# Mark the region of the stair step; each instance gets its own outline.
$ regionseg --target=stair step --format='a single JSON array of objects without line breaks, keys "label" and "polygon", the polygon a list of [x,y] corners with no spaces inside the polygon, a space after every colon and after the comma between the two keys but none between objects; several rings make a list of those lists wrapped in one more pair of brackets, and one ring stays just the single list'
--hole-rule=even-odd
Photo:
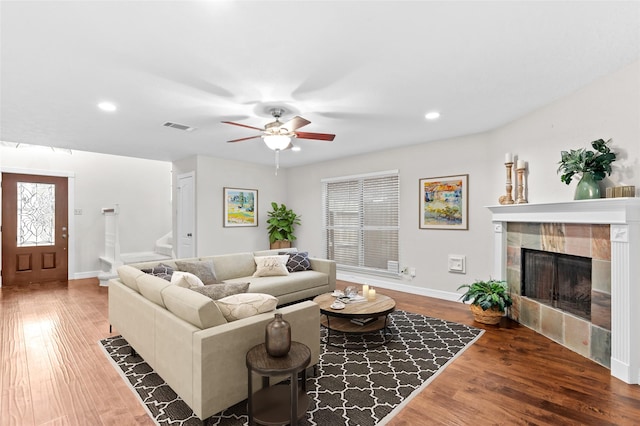
[{"label": "stair step", "polygon": [[172,255],[172,246],[168,244],[156,244],[155,249],[156,253],[171,257]]}]

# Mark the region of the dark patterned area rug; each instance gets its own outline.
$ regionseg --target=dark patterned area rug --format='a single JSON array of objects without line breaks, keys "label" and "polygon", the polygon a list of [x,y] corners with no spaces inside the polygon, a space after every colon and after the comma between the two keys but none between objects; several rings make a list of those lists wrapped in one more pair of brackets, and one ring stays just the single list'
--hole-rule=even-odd
[{"label": "dark patterned area rug", "polygon": [[[339,349],[322,344],[317,377],[308,377],[307,388],[311,401],[306,417],[298,424],[307,426],[346,425],[370,426],[384,424],[451,362],[482,334],[483,330],[455,323],[397,310],[390,315],[390,327],[394,335],[390,342],[377,348],[364,351]],[[152,418],[160,425],[202,425],[191,410],[157,374],[138,356],[131,356],[131,347],[120,335],[99,341],[107,355],[138,396]],[[234,426],[247,424],[246,400],[205,420],[204,425]],[[343,342],[335,341],[332,332],[332,343],[358,343],[352,339],[376,339],[378,336],[345,336]],[[323,328],[322,339],[327,335]]]}]

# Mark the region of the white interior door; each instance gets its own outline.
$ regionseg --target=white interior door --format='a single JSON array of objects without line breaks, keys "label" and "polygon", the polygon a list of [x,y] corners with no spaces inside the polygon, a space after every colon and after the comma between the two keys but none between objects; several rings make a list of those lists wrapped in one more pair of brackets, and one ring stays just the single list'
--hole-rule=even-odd
[{"label": "white interior door", "polygon": [[193,171],[189,173],[178,175],[177,184],[177,227],[178,237],[177,258],[191,258],[196,256],[195,239],[195,175]]}]

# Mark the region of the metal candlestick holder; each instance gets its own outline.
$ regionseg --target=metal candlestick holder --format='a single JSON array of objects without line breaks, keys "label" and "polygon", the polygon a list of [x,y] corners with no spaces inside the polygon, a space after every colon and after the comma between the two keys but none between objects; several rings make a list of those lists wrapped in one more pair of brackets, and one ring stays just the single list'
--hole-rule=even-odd
[{"label": "metal candlestick holder", "polygon": [[516,202],[517,204],[521,204],[528,203],[528,202],[524,197],[524,174],[525,168],[518,168],[517,171],[518,180],[517,183],[517,198]]},{"label": "metal candlestick holder", "polygon": [[500,196],[499,198],[499,202],[501,205],[510,204],[514,204],[514,201],[512,197],[512,192],[513,188],[512,183],[512,170],[513,162],[505,162],[506,172],[506,195]]}]

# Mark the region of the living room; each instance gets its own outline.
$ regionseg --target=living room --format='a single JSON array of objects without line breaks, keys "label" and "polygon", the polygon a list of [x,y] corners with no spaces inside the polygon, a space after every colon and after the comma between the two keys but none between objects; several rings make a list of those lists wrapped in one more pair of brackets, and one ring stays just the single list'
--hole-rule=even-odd
[{"label": "living room", "polygon": [[[498,205],[498,199],[505,191],[504,152],[514,152],[527,162],[526,188],[528,203],[552,203],[572,200],[575,187],[562,184],[556,171],[561,151],[581,147],[600,137],[614,139],[613,148],[621,153],[606,181],[610,185],[626,184],[640,187],[637,176],[639,149],[636,140],[638,126],[634,119],[638,106],[636,93],[639,64],[636,62],[513,122],[485,133],[388,150],[305,166],[283,169],[275,177],[273,167],[212,157],[198,156],[172,163],[84,152],[64,153],[1,146],[3,170],[66,170],[75,173],[77,181],[75,207],[82,211],[73,217],[76,223],[76,267],[70,272],[76,279],[95,275],[101,270],[99,261],[104,245],[104,219],[100,210],[118,203],[121,207],[122,247],[123,253],[152,250],[154,240],[172,229],[171,214],[171,179],[180,173],[195,171],[197,175],[197,254],[217,254],[267,248],[266,215],[272,201],[286,204],[302,216],[302,224],[297,230],[297,245],[316,255],[322,255],[322,184],[323,178],[398,169],[400,178],[400,257],[402,266],[416,266],[416,278],[392,282],[411,291],[452,299],[457,286],[472,279],[492,276],[493,266],[491,212],[485,206]],[[469,173],[469,229],[465,231],[430,231],[418,229],[418,182],[421,178],[453,175]],[[259,219],[257,228],[223,228],[222,192],[224,187],[252,188],[259,190]],[[447,272],[447,254],[465,254],[468,264],[465,276]],[[120,170],[118,174],[96,173],[96,170]],[[455,159],[442,161],[452,156],[451,146],[455,146]],[[123,187],[133,188],[132,192],[122,191]],[[608,135],[600,134],[604,125]]]},{"label": "living room", "polygon": [[[104,217],[101,209],[118,204],[121,209],[120,221],[123,252],[149,251],[156,239],[170,230],[176,235],[175,210],[176,177],[181,173],[194,172],[196,176],[196,253],[203,256],[267,249],[266,214],[272,201],[285,203],[302,217],[297,233],[297,247],[319,257],[324,257],[322,202],[322,180],[398,169],[400,183],[400,204],[399,267],[415,267],[415,278],[405,274],[396,278],[369,276],[343,271],[338,271],[338,280],[360,283],[368,282],[379,288],[453,301],[459,299],[457,288],[462,284],[496,275],[492,213],[486,206],[495,206],[505,191],[504,153],[511,153],[526,162],[525,195],[530,204],[571,202],[576,185],[563,185],[557,172],[560,151],[589,146],[590,142],[599,138],[612,139],[612,148],[618,155],[612,174],[604,180],[604,186],[633,185],[640,189],[640,63],[635,35],[636,56],[610,71],[502,123],[467,134],[390,147],[367,153],[347,154],[343,157],[288,167],[286,153],[281,156],[282,166],[275,175],[273,152],[264,149],[259,163],[207,154],[192,153],[172,161],[145,158],[142,147],[132,157],[72,149],[72,153],[16,147],[15,143],[29,144],[34,141],[6,137],[4,128],[0,139],[9,143],[0,147],[0,171],[5,172],[25,171],[73,175],[75,184],[72,220],[69,276],[78,279],[93,277],[101,270],[100,258],[104,244]],[[468,174],[468,230],[426,230],[419,227],[419,179]],[[223,226],[223,187],[250,188],[258,191],[258,227],[232,228]],[[447,266],[449,254],[466,256],[466,274],[451,273]],[[396,126],[378,125],[376,130],[388,140],[403,139]],[[243,122],[258,126],[264,118],[254,117]],[[347,144],[337,133],[334,145]],[[185,145],[179,136],[174,136],[175,145]],[[443,111],[442,121],[448,120],[448,111]],[[237,128],[235,137],[245,136]],[[335,131],[329,126],[318,131]],[[224,144],[225,139],[210,142]],[[401,74],[390,77],[401,80]],[[512,99],[516,110],[518,99]]]}]

